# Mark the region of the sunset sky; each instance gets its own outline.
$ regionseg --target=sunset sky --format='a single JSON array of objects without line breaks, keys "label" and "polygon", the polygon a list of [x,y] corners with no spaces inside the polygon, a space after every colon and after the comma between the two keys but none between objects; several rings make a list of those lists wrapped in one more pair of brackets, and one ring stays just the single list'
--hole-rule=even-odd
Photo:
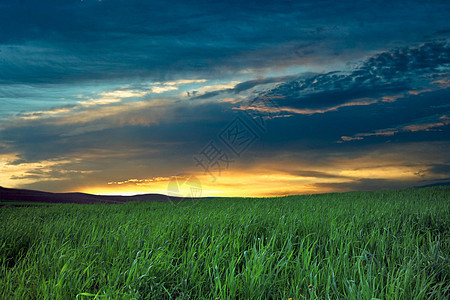
[{"label": "sunset sky", "polygon": [[201,183],[202,196],[265,196],[401,188],[450,182],[450,1],[212,1],[24,0],[19,1],[0,1],[0,186],[59,192],[83,192],[103,194],[169,193],[169,182],[178,174],[187,174]]}]

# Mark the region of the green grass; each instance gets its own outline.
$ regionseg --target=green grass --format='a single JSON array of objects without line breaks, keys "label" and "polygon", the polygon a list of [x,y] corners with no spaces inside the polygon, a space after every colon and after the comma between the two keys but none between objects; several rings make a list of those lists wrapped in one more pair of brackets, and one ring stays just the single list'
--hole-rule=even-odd
[{"label": "green grass", "polygon": [[164,203],[131,203],[120,205],[89,205],[55,204],[44,207],[0,207],[0,299],[257,299],[448,299],[450,295],[450,230],[450,187],[434,187],[430,188],[393,191],[362,192],[256,199],[234,198],[205,200],[178,204]]}]

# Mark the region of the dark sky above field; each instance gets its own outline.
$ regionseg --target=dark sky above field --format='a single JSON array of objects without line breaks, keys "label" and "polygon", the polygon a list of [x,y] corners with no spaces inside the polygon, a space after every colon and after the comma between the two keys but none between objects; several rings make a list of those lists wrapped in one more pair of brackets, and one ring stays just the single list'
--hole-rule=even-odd
[{"label": "dark sky above field", "polygon": [[178,174],[193,174],[200,183],[204,196],[229,195],[261,196],[399,188],[450,181],[450,1],[214,1],[22,0],[0,2],[0,186],[61,192],[76,191],[106,194],[166,193],[175,192],[169,183]]}]

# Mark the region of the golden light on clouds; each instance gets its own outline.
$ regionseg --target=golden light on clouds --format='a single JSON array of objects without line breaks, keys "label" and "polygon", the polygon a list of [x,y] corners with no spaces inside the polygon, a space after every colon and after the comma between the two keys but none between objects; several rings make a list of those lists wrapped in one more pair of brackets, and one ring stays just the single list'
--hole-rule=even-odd
[{"label": "golden light on clouds", "polygon": [[[261,163],[252,167],[240,165],[236,165],[218,174],[209,175],[197,170],[190,174],[197,178],[201,184],[202,196],[207,197],[221,196],[226,197],[259,197],[304,194],[310,194],[352,190],[347,187],[358,183],[362,180],[386,180],[392,182],[409,182],[413,184],[428,174],[429,168],[425,162],[412,166],[401,160],[393,154],[379,155],[375,154],[354,158],[337,159],[327,162],[326,166],[314,167],[302,164],[292,164],[287,161],[278,163],[270,162]],[[112,180],[99,185],[83,188],[83,192],[98,194],[112,194],[130,195],[151,193],[170,194],[169,184],[174,177],[168,176],[139,178],[132,178],[117,180]]]},{"label": "golden light on clouds", "polygon": [[65,180],[68,178],[62,177],[58,177],[50,178],[48,174],[58,166],[70,163],[68,160],[49,160],[37,162],[14,164],[20,158],[15,154],[4,154],[0,156],[0,181],[2,186],[14,188],[25,184],[29,184],[43,180]]},{"label": "golden light on clouds", "polygon": [[205,79],[180,79],[180,80],[164,82],[164,83],[162,84],[171,86],[174,85],[182,85],[186,84],[201,83],[207,82],[207,80]]},{"label": "golden light on clouds", "polygon": [[165,92],[170,91],[178,90],[178,87],[174,86],[155,86],[150,88],[151,93],[160,94]]},{"label": "golden light on clouds", "polygon": [[386,128],[377,130],[373,132],[363,133],[359,133],[353,136],[341,136],[341,140],[337,143],[347,142],[357,140],[362,140],[368,137],[379,136],[393,136],[396,134],[404,132],[416,132],[423,131],[440,130],[437,128],[445,126],[450,124],[450,117],[446,115],[442,115],[438,117],[434,116],[433,120],[426,120],[426,122],[418,122],[414,124],[406,124],[399,126],[396,128]]},{"label": "golden light on clouds", "polygon": [[71,109],[67,108],[60,108],[56,109],[52,109],[43,111],[38,111],[30,112],[22,114],[19,118],[25,120],[33,120],[47,117],[56,116],[60,115],[65,114],[71,111]]},{"label": "golden light on clouds", "polygon": [[147,93],[144,91],[124,90],[115,90],[117,91],[107,92],[103,92],[99,94],[102,96],[108,98],[121,98],[140,97],[145,96]]},{"label": "golden light on clouds", "polygon": [[92,99],[85,101],[80,101],[78,102],[81,106],[86,107],[101,105],[105,105],[122,102],[120,98],[106,97],[101,97],[103,98],[96,99]]},{"label": "golden light on clouds", "polygon": [[386,167],[380,167],[356,169],[349,169],[340,171],[340,175],[343,176],[356,178],[377,179],[402,179],[400,180],[411,179],[417,177],[416,173],[418,172],[418,167],[396,166],[388,166]]},{"label": "golden light on clouds", "polygon": [[[328,161],[323,165],[294,162],[290,158],[274,157],[273,159],[251,165],[243,165],[237,162],[219,174],[214,172],[213,177],[197,168],[191,174],[197,178],[201,185],[201,197],[258,197],[321,193],[351,190],[353,185],[358,185],[361,180],[382,180],[392,182],[409,182],[412,186],[422,179],[426,179],[430,172],[430,164],[426,161],[411,165],[407,156],[400,158],[393,149],[387,153],[373,153],[355,158],[336,158]],[[62,159],[28,163],[16,163],[20,157],[16,154],[0,155],[0,181],[2,186],[9,187],[22,187],[30,184],[48,181],[68,181],[76,174],[79,181],[73,182],[70,191],[77,191],[94,194],[113,195],[130,195],[155,193],[169,195],[173,192],[169,186],[173,176],[167,174],[167,170],[163,170],[162,177],[153,170],[156,176],[140,177],[118,177],[120,167],[111,166],[111,177],[96,178],[94,171],[71,171],[79,164],[104,158],[114,159],[119,158],[127,159],[127,155],[119,150],[101,150],[76,154],[71,161]],[[139,151],[134,153],[132,148],[128,154],[141,155]],[[138,174],[145,174],[145,168],[140,170]]]},{"label": "golden light on clouds", "polygon": [[359,106],[366,106],[374,104],[379,102],[379,100],[366,98],[364,99],[359,99],[359,100],[341,104],[324,109],[302,109],[287,107],[263,107],[249,106],[251,107],[243,106],[234,108],[232,109],[239,110],[251,110],[264,113],[271,113],[284,112],[297,114],[301,115],[305,115],[322,114],[333,111],[337,111],[339,109],[344,107]]},{"label": "golden light on clouds", "polygon": [[[195,177],[200,181],[202,191],[201,195],[207,197],[221,196],[225,197],[240,196],[248,197],[253,196],[265,196],[299,194],[320,193],[328,190],[314,186],[315,183],[340,182],[344,182],[349,179],[323,178],[316,178],[308,176],[299,176],[291,175],[281,172],[266,170],[247,170],[245,171],[231,171],[225,172],[215,178],[210,175],[201,173],[194,173]],[[156,178],[140,179],[133,178],[121,181],[111,181],[102,186],[90,187],[81,190],[87,193],[114,195],[112,194],[131,195],[149,193],[153,193],[170,194],[169,185],[172,177],[154,177]]]}]

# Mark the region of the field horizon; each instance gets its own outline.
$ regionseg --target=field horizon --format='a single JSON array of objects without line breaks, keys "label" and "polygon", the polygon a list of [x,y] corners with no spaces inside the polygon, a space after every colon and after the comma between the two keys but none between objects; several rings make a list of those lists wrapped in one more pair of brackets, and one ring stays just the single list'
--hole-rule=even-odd
[{"label": "field horizon", "polygon": [[128,202],[121,205],[48,203],[44,206],[33,204],[21,207],[5,206],[0,209],[0,299],[9,299],[211,299],[448,299],[450,292],[449,278],[450,186],[398,190],[320,194],[266,198],[221,198],[204,201],[166,202]]},{"label": "field horizon", "polygon": [[99,195],[79,192],[57,193],[39,191],[35,190],[6,188],[0,186],[0,202],[19,202],[52,203],[67,203],[90,204],[98,203],[113,204],[117,204],[135,201],[161,201],[159,202],[171,201],[178,202],[184,198],[178,197],[152,193],[144,194],[137,194],[132,196],[114,195]]},{"label": "field horizon", "polygon": [[[176,196],[159,193],[138,193],[130,195],[112,194],[105,195],[80,192],[69,192],[59,193],[28,189],[8,188],[0,186],[0,202],[14,202],[59,203],[67,203],[90,204],[100,203],[109,204],[119,204],[136,201],[180,202],[186,200],[214,199],[223,198],[237,198],[230,196],[218,196],[214,197],[208,196],[198,197],[184,196]],[[450,182],[432,184],[420,186],[416,186],[400,189],[385,189],[358,191],[333,192],[313,193],[272,196],[247,196],[241,198],[274,198],[296,196],[323,195],[340,194],[356,192],[392,191],[395,190],[405,190],[419,188],[442,187],[449,186]]]}]

